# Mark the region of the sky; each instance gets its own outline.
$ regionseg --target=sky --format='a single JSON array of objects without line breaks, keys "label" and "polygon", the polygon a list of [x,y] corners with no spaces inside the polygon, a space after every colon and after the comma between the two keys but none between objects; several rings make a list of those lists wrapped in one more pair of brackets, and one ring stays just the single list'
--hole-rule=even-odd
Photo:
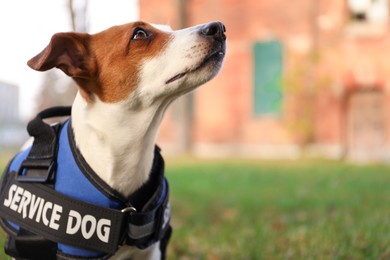
[{"label": "sky", "polygon": [[[0,0],[0,81],[18,86],[20,90],[20,110],[22,118],[26,119],[32,116],[34,112],[34,104],[44,73],[35,71],[29,68],[26,64],[28,60],[43,50],[49,42],[52,35],[57,32],[71,31],[71,24],[67,8],[68,0]],[[88,18],[90,33],[95,33],[111,26],[130,22],[138,19],[138,0],[89,0],[88,5]],[[75,5],[84,0],[74,0]]]}]

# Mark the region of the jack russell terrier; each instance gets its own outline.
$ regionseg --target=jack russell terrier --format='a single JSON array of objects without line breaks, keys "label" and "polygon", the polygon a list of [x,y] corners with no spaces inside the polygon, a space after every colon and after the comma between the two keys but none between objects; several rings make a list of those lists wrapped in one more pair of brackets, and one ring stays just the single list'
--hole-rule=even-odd
[{"label": "jack russell terrier", "polygon": [[28,131],[34,138],[33,146],[15,156],[6,169],[1,186],[0,199],[1,223],[8,235],[5,252],[18,259],[164,259],[171,230],[169,223],[170,211],[168,196],[168,184],[164,176],[164,162],[155,143],[158,129],[167,108],[175,99],[212,79],[219,71],[223,63],[226,50],[225,26],[220,22],[213,22],[176,31],[143,22],[136,22],[112,27],[94,35],[72,32],[55,34],[46,48],[27,63],[33,70],[44,71],[57,67],[77,83],[79,90],[71,109],[71,118],[64,122],[49,126],[41,120],[52,115],[67,115],[71,108],[58,108],[57,112],[43,111],[28,125]]}]

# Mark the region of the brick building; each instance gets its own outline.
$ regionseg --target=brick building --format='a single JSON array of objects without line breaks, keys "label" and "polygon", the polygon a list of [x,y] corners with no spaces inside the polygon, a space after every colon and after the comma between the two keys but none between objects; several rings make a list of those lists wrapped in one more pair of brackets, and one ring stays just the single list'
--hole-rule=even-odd
[{"label": "brick building", "polygon": [[[360,161],[390,159],[390,115],[387,103],[390,97],[390,56],[388,26],[389,7],[388,0],[299,0],[293,1],[271,0],[143,0],[139,2],[141,19],[155,23],[170,24],[175,30],[184,24],[190,26],[215,20],[223,21],[227,28],[228,50],[224,67],[217,77],[195,92],[192,103],[191,140],[193,152],[200,154],[249,154],[258,157],[298,157],[303,150],[336,158],[345,157]],[[173,147],[180,137],[179,131],[182,121],[177,119],[180,109],[173,108],[168,114],[161,129],[160,142],[163,147]]]}]

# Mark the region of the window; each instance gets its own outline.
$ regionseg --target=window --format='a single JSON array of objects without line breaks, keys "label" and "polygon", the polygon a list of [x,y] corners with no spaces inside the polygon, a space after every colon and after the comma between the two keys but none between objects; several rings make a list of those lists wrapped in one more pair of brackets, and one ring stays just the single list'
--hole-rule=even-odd
[{"label": "window", "polygon": [[280,42],[275,40],[260,42],[254,44],[254,113],[259,116],[264,115],[277,115],[281,113],[282,101],[282,69],[283,61],[282,46]]},{"label": "window", "polygon": [[389,15],[389,11],[388,0],[348,0],[348,6],[352,20],[356,22],[380,23],[387,23]]},{"label": "window", "polygon": [[388,0],[347,0],[347,5],[350,17],[348,26],[347,31],[350,35],[355,36],[361,36],[365,37],[376,36],[380,36],[386,33],[389,16],[389,7]]}]

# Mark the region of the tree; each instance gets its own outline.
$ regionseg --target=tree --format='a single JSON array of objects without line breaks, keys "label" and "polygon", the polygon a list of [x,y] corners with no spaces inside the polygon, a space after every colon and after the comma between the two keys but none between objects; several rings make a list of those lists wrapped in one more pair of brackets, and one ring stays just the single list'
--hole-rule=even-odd
[{"label": "tree", "polygon": [[[54,106],[62,106],[71,105],[74,99],[77,92],[77,87],[75,83],[69,78],[62,73],[58,71],[53,70],[48,72],[44,77],[40,92],[37,98],[37,110],[39,111],[46,108]],[[67,11],[69,15],[71,29],[74,31],[83,32],[87,32],[88,28],[87,16],[86,14],[88,7],[88,0],[81,1],[77,1],[77,7],[73,0],[68,0]]]}]

